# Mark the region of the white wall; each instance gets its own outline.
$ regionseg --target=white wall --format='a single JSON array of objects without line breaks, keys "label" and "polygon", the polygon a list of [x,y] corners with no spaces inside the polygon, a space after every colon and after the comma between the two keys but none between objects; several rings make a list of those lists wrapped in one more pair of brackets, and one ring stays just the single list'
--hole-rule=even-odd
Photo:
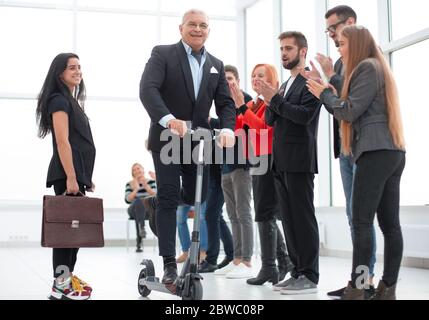
[{"label": "white wall", "polygon": [[[27,246],[40,246],[42,210],[42,202],[14,202],[0,201],[0,219],[1,223],[0,234],[0,247]],[[352,252],[352,246],[349,229],[344,207],[317,207],[316,212],[320,231],[322,252],[335,256],[350,257]],[[401,222],[404,240],[404,258],[429,259],[429,206],[423,207],[401,207]],[[121,243],[125,244],[128,215],[127,215],[126,206],[113,208],[105,207],[104,235],[107,245]],[[384,248],[382,235],[376,222],[377,250],[377,255],[382,256]],[[134,227],[131,223],[130,239],[134,244],[135,234]],[[422,263],[418,266],[429,267]]]},{"label": "white wall", "polygon": [[[404,257],[413,258],[420,258],[429,259],[429,206],[406,206],[401,208],[400,216],[404,242]],[[346,256],[350,256],[352,249],[352,245],[350,231],[345,212],[345,208],[341,207],[321,207],[316,209],[317,219],[324,229],[325,237],[322,239],[324,252],[335,255]],[[384,245],[383,236],[377,222],[375,220],[377,245],[377,255],[383,255]]]}]

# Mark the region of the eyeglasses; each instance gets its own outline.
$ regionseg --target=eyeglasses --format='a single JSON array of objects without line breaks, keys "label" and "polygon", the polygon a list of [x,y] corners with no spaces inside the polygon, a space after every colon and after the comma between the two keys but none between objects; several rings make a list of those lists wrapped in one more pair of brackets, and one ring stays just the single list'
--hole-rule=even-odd
[{"label": "eyeglasses", "polygon": [[340,24],[342,24],[346,22],[348,18],[341,20],[337,22],[336,23],[329,26],[325,31],[325,33],[335,33],[337,28]]},{"label": "eyeglasses", "polygon": [[197,29],[198,27],[202,30],[207,30],[209,26],[207,25],[209,24],[204,23],[198,24],[193,22],[189,22],[188,24],[187,22],[187,26],[191,28],[192,29]]}]

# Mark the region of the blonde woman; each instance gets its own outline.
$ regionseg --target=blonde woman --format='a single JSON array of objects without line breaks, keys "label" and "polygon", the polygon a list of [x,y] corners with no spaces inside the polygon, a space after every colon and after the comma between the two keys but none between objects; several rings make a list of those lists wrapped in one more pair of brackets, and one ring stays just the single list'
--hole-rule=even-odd
[{"label": "blonde woman", "polygon": [[344,86],[339,96],[329,85],[309,80],[307,85],[311,91],[341,123],[342,151],[353,156],[356,166],[353,189],[353,225],[355,232],[353,247],[353,265],[351,280],[341,298],[346,299],[364,299],[364,290],[361,279],[362,274],[367,277],[371,254],[372,230],[376,211],[380,227],[383,233],[385,242],[384,255],[384,272],[373,299],[388,300],[396,299],[396,287],[403,249],[403,242],[399,218],[400,179],[405,165],[405,147],[397,88],[392,73],[381,52],[367,28],[357,26],[347,26],[341,32],[339,39],[339,49],[345,68]]}]

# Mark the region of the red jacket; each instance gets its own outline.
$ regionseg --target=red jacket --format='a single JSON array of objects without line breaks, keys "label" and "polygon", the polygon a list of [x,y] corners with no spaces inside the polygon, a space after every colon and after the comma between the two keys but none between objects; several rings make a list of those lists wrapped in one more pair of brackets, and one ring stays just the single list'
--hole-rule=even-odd
[{"label": "red jacket", "polygon": [[235,134],[243,139],[243,148],[244,154],[248,155],[246,148],[247,143],[246,142],[247,137],[246,136],[241,129],[246,125],[253,130],[249,130],[248,135],[250,139],[252,149],[255,156],[267,155],[272,153],[273,127],[269,126],[265,123],[265,116],[266,104],[262,100],[258,100],[259,107],[255,114],[250,108],[254,102],[252,101],[247,102],[248,109],[244,113],[237,116],[236,121]]}]

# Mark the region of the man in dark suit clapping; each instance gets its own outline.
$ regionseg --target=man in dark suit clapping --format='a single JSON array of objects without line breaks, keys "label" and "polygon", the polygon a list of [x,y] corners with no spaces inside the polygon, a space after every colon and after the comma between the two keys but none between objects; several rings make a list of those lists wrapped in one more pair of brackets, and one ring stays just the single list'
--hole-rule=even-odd
[{"label": "man in dark suit clapping", "polygon": [[317,133],[320,109],[321,103],[312,96],[306,86],[306,79],[300,74],[304,71],[308,47],[306,38],[301,32],[283,32],[279,37],[283,67],[290,71],[291,77],[283,84],[278,92],[264,81],[259,81],[260,90],[266,101],[270,101],[265,113],[266,123],[274,127],[273,150],[273,165],[276,188],[282,213],[284,231],[290,257],[295,267],[291,274],[291,278],[274,286],[274,290],[281,290],[281,294],[305,294],[317,292],[317,286],[319,278],[318,264],[319,256],[319,237],[314,205],[314,174],[318,172],[317,161]]},{"label": "man in dark suit clapping", "polygon": [[[182,39],[176,44],[155,46],[143,73],[140,85],[140,98],[151,119],[148,148],[151,150],[157,176],[157,198],[144,202],[150,212],[156,210],[156,223],[159,242],[159,253],[164,259],[164,274],[162,282],[166,284],[173,283],[177,276],[177,268],[175,257],[176,210],[179,203],[194,205],[196,173],[196,167],[194,163],[189,164],[179,163],[167,164],[162,161],[162,148],[169,142],[161,140],[161,133],[165,130],[170,130],[172,134],[179,136],[181,146],[187,129],[187,122],[191,124],[191,128],[203,127],[210,129],[208,121],[210,109],[214,101],[222,130],[218,142],[221,147],[232,147],[235,141],[233,129],[235,125],[235,110],[225,78],[223,62],[208,53],[204,46],[209,34],[209,19],[204,12],[192,9],[186,12],[183,17],[182,23],[179,27]],[[207,167],[204,172],[205,176],[201,198],[201,203],[205,200],[207,189]],[[180,152],[181,159],[186,155],[183,147]],[[180,176],[182,180],[182,189],[180,185]]]}]

